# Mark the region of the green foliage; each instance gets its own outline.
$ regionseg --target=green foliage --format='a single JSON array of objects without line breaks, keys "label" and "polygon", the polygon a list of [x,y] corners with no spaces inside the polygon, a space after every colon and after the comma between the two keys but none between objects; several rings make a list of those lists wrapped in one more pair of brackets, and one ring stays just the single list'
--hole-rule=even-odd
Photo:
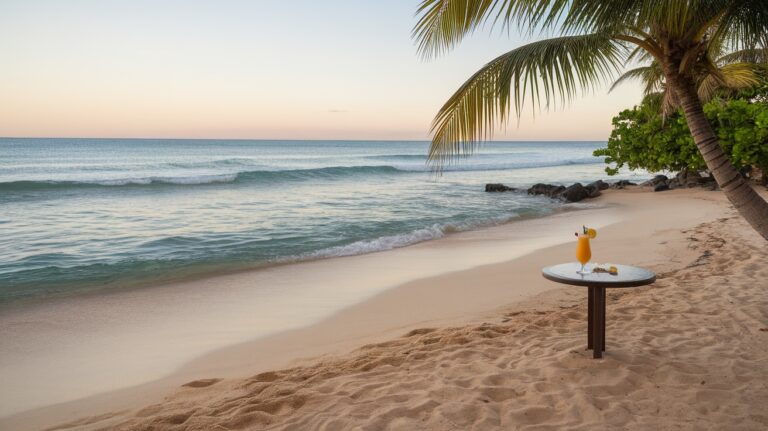
[{"label": "green foliage", "polygon": [[[613,118],[613,129],[606,148],[595,150],[594,155],[605,157],[605,163],[615,165],[606,167],[608,175],[615,175],[620,167],[627,166],[630,170],[643,169],[651,171],[679,171],[684,169],[703,171],[706,166],[693,140],[682,112],[678,111],[663,119],[658,110],[656,100],[648,96],[639,106],[623,111]],[[765,100],[765,91],[750,90],[737,99],[726,100],[716,99],[704,105],[704,111],[720,140],[720,144],[735,166],[739,169],[750,166],[760,167],[764,172],[768,166],[768,104]]]},{"label": "green foliage", "polygon": [[768,166],[768,103],[752,103],[744,99],[736,99],[721,103],[715,102],[707,104],[704,108],[707,116],[715,129],[721,144],[736,167],[753,166],[759,167],[766,173]]}]

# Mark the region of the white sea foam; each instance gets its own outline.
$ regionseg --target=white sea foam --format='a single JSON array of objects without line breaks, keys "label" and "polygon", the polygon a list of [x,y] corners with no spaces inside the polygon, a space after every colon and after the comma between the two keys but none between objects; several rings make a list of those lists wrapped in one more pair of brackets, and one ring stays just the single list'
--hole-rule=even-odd
[{"label": "white sea foam", "polygon": [[481,221],[443,224],[435,224],[431,226],[400,234],[384,236],[369,240],[364,240],[341,246],[332,247],[301,255],[296,259],[289,260],[307,260],[358,255],[389,250],[444,237],[448,234],[506,223],[514,219],[519,218],[519,214],[511,213],[507,215],[486,219]]},{"label": "white sea foam", "polygon": [[98,180],[90,182],[81,182],[92,184],[108,186],[137,185],[145,185],[158,183],[169,184],[190,185],[205,184],[233,182],[236,178],[237,174],[220,174],[216,175],[203,175],[191,176],[169,177],[155,177],[133,178]]},{"label": "white sea foam", "polygon": [[305,260],[356,255],[388,250],[442,237],[445,235],[444,228],[438,225],[434,225],[428,228],[419,229],[411,232],[400,234],[380,237],[375,239],[359,241],[346,245],[327,248],[302,255],[300,259]]}]

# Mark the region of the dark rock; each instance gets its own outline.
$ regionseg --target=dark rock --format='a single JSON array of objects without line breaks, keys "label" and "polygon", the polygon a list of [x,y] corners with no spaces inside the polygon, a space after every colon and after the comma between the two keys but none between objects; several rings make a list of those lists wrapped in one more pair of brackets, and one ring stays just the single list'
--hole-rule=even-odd
[{"label": "dark rock", "polygon": [[689,187],[700,186],[702,186],[715,182],[714,178],[712,177],[702,177],[693,185],[689,185]]},{"label": "dark rock", "polygon": [[548,197],[561,199],[568,202],[577,202],[587,198],[593,198],[601,195],[601,191],[608,187],[608,184],[600,180],[584,186],[579,182],[567,187],[558,185],[544,184],[540,183],[533,186],[527,190],[528,194],[535,195],[543,195]]},{"label": "dark rock", "polygon": [[675,179],[682,183],[693,182],[698,182],[703,176],[697,171],[691,171],[684,169],[676,175]]},{"label": "dark rock", "polygon": [[715,180],[714,176],[710,175],[708,176],[703,176],[698,180],[698,184],[703,187],[710,187],[714,185],[715,188],[717,188],[717,184]]},{"label": "dark rock", "polygon": [[600,191],[608,189],[610,185],[602,180],[597,180],[585,186],[589,188],[593,187]]},{"label": "dark rock", "polygon": [[644,182],[639,185],[642,186],[649,186],[654,187],[660,184],[664,184],[666,185],[669,179],[664,175],[656,175],[654,178]]},{"label": "dark rock", "polygon": [[[577,202],[589,197],[591,196],[589,190],[579,183],[576,183],[564,189],[559,195],[563,199],[568,202]],[[599,193],[599,189],[595,191]]]},{"label": "dark rock", "polygon": [[617,189],[623,189],[627,186],[636,186],[637,184],[628,180],[619,180],[611,185],[612,188]]},{"label": "dark rock", "polygon": [[512,187],[509,187],[499,183],[488,183],[490,184],[486,184],[485,189],[486,192],[498,192],[517,191],[517,189]]},{"label": "dark rock", "polygon": [[707,181],[705,177],[702,177],[700,173],[696,171],[688,171],[686,168],[678,173],[674,179],[668,181],[669,188],[690,188],[698,186],[702,184]]},{"label": "dark rock", "polygon": [[589,198],[593,198],[601,195],[601,192],[597,185],[590,184],[586,186],[584,186],[584,188],[587,192]]},{"label": "dark rock", "polygon": [[699,172],[683,170],[678,173],[675,177],[667,182],[667,184],[671,189],[680,188],[706,187],[711,188],[710,184],[715,182],[714,177],[701,175]]},{"label": "dark rock", "polygon": [[670,188],[668,184],[664,183],[660,183],[656,185],[655,185],[653,189],[654,192],[658,192],[663,191],[670,190]]},{"label": "dark rock", "polygon": [[556,197],[560,195],[566,188],[563,186],[552,185],[539,183],[540,184],[536,184],[527,190],[527,193],[531,195],[544,195],[550,197]]}]

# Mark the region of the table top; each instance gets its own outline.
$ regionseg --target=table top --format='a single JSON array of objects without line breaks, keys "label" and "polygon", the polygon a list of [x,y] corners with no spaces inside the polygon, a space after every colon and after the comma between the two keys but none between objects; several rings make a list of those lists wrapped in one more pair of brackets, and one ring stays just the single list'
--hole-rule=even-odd
[{"label": "table top", "polygon": [[[542,268],[542,275],[549,280],[565,284],[580,286],[591,286],[611,288],[636,287],[653,283],[656,278],[655,273],[646,269],[632,266],[616,264],[601,264],[600,266],[606,268],[610,266],[615,266],[618,271],[618,275],[612,275],[608,273],[602,273],[578,274],[577,271],[581,269],[581,264],[576,262],[571,262]],[[591,263],[587,265],[588,269],[595,265]]]}]

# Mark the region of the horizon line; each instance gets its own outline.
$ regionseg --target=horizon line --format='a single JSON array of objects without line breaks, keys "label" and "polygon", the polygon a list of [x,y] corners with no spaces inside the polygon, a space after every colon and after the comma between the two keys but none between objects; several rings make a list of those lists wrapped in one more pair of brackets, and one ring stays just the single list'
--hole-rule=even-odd
[{"label": "horizon line", "polygon": [[[165,137],[88,137],[66,136],[0,136],[0,139],[62,139],[99,140],[172,140],[182,141],[184,140],[193,141],[284,141],[299,142],[304,141],[327,142],[432,142],[428,139],[309,139],[287,138],[194,138],[186,137],[182,138],[176,137],[171,138]],[[499,142],[497,143],[514,142],[603,142],[608,140],[592,139],[522,139],[518,140],[498,140],[476,141],[480,144]]]}]

